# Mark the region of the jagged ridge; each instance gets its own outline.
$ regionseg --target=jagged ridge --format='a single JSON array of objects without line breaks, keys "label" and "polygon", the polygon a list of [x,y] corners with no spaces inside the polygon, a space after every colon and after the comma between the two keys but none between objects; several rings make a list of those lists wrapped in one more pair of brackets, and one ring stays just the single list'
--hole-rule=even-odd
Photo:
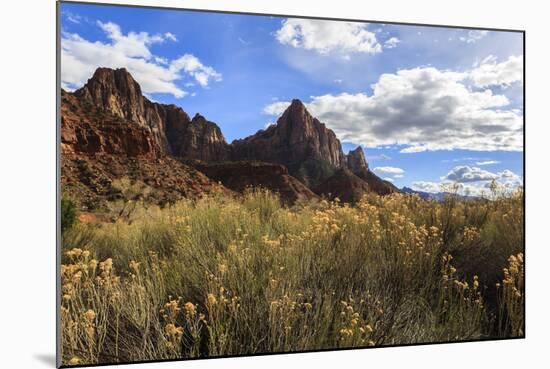
[{"label": "jagged ridge", "polygon": [[[359,188],[385,194],[398,191],[391,183],[382,180],[369,170],[363,151],[360,147],[344,156],[341,144],[334,132],[310,114],[300,100],[293,100],[274,126],[243,139],[227,143],[218,125],[199,114],[190,119],[186,112],[178,106],[155,103],[143,96],[140,86],[125,69],[98,68],[85,85],[73,93],[62,92],[62,150],[64,162],[85,159],[92,162],[94,157],[109,157],[120,164],[126,158],[138,158],[149,162],[170,163],[179,169],[174,171],[186,178],[182,171],[189,173],[194,169],[185,164],[174,164],[173,156],[183,161],[193,160],[209,164],[194,166],[216,182],[220,181],[236,191],[240,191],[249,186],[261,186],[275,190],[292,201],[303,198],[315,198],[310,188],[323,195],[340,193],[340,197],[356,200],[357,196],[344,194],[346,186],[338,181],[349,182],[350,174],[353,175],[349,191]],[[187,197],[190,192],[185,187],[171,186],[172,191],[179,191]],[[152,182],[162,189],[162,179],[156,178]],[[118,174],[126,175],[119,164]],[[265,162],[252,165],[244,161]],[[339,191],[331,191],[330,186],[335,186]],[[196,187],[191,179],[189,186]]]}]

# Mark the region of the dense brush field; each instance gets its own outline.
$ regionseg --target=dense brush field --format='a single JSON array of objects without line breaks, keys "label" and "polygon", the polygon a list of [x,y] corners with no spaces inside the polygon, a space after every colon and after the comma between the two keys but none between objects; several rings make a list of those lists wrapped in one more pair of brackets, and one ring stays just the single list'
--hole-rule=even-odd
[{"label": "dense brush field", "polygon": [[500,195],[496,200],[461,201],[451,195],[443,202],[428,201],[415,196],[396,194],[384,197],[369,195],[353,206],[324,201],[287,207],[282,206],[277,196],[262,190],[253,190],[240,199],[223,197],[179,202],[163,208],[139,203],[132,205],[132,211],[114,222],[73,222],[64,218],[62,266],[61,331],[63,365],[104,363],[339,348],[512,337],[524,336],[523,194]]}]

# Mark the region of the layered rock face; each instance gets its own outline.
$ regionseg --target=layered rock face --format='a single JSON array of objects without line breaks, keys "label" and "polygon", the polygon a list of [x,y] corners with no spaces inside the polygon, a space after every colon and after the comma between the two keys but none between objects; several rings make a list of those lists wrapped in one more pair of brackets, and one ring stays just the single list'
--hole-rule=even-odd
[{"label": "layered rock face", "polygon": [[232,157],[237,160],[258,160],[278,163],[287,166],[291,174],[298,178],[307,185],[311,185],[323,180],[333,173],[329,171],[328,175],[323,175],[318,179],[318,171],[324,171],[326,167],[341,168],[346,166],[346,159],[339,141],[333,131],[329,129],[310,114],[300,100],[294,100],[278,120],[277,124],[244,139],[235,141],[231,144],[232,148]]},{"label": "layered rock face", "polygon": [[207,163],[196,163],[192,165],[213,180],[221,182],[224,186],[234,191],[242,193],[252,187],[266,188],[279,195],[284,202],[291,204],[297,201],[311,200],[317,198],[316,194],[298,180],[289,174],[287,168],[279,164],[271,163],[248,161],[243,162]]},{"label": "layered rock face", "polygon": [[62,154],[76,153],[81,154],[107,154],[154,159],[163,156],[163,150],[147,128],[128,121],[121,117],[107,113],[93,105],[85,104],[75,95],[63,91],[61,109],[61,142]]},{"label": "layered rock face", "polygon": [[120,69],[98,68],[92,77],[81,89],[75,91],[74,96],[86,106],[105,114],[132,122],[136,125],[149,131],[151,136],[158,146],[167,153],[177,156],[203,160],[221,161],[229,159],[229,149],[224,137],[217,125],[198,115],[191,120],[185,111],[174,105],[167,105],[152,102],[142,95],[141,87],[124,68]]},{"label": "layered rock face", "polygon": [[357,176],[367,183],[371,191],[381,195],[387,195],[395,192],[399,192],[399,189],[390,182],[382,179],[375,174],[370,170],[362,149],[359,145],[355,150],[350,151],[347,156],[348,168]]},{"label": "layered rock face", "polygon": [[[100,68],[84,87],[74,93],[62,91],[61,110],[61,170],[63,191],[80,199],[83,207],[89,209],[105,207],[107,200],[124,199],[130,191],[122,191],[117,184],[123,178],[129,179],[134,185],[143,187],[143,193],[148,193],[151,201],[162,203],[176,200],[183,197],[195,198],[210,193],[223,193],[230,194],[232,192],[195,169],[174,159],[171,154],[171,148],[166,138],[165,124],[184,127],[191,124],[187,116],[180,108],[152,103],[141,95],[139,86],[124,69],[115,71]],[[180,137],[174,132],[173,137]],[[187,129],[185,133],[189,137]]]},{"label": "layered rock face", "polygon": [[169,201],[181,197],[195,197],[212,192],[242,192],[249,187],[263,187],[279,193],[285,202],[315,199],[317,194],[352,202],[358,200],[366,190],[384,194],[398,191],[391,183],[384,181],[371,172],[360,147],[344,156],[341,144],[334,132],[309,113],[301,101],[294,100],[274,125],[251,136],[228,144],[218,126],[198,113],[191,119],[180,107],[152,102],[142,95],[141,87],[125,69],[98,68],[86,85],[73,93],[62,91],[61,124],[62,182],[70,188],[76,188],[90,198],[114,195],[112,183],[118,178],[127,177],[158,190],[160,199]]},{"label": "layered rock face", "polygon": [[142,95],[141,87],[124,68],[115,70],[108,68],[98,68],[93,75],[82,88],[74,92],[74,96],[81,102],[84,107],[90,109],[92,108],[99,112],[131,122],[148,130],[159,147],[165,150],[169,150],[169,146],[165,134],[165,126],[162,118],[163,112],[159,104],[152,103]]},{"label": "layered rock face", "polygon": [[347,156],[347,166],[354,174],[358,175],[362,173],[366,173],[369,169],[368,164],[364,155],[363,149],[359,146],[355,149],[350,151]]},{"label": "layered rock face", "polygon": [[360,178],[347,169],[343,168],[338,170],[335,174],[327,179],[314,189],[316,193],[332,200],[338,198],[341,202],[354,203],[360,200],[366,194],[370,191],[369,185]]},{"label": "layered rock face", "polygon": [[168,138],[175,137],[171,139],[174,155],[184,158],[201,160],[205,161],[214,162],[227,161],[230,157],[230,148],[225,139],[219,127],[214,123],[207,120],[200,114],[196,114],[192,120],[184,126],[184,131],[180,134],[175,134],[167,133]]}]

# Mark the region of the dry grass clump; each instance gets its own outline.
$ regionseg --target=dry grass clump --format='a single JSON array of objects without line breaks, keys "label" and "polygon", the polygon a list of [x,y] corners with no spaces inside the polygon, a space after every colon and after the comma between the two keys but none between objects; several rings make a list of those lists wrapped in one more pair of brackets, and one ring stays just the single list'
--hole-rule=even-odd
[{"label": "dry grass clump", "polygon": [[327,201],[283,207],[277,196],[262,190],[252,190],[241,199],[207,198],[196,201],[182,201],[163,209],[138,204],[132,213],[114,223],[77,224],[63,234],[62,301],[61,307],[63,363],[67,365],[292,351],[523,336],[523,195],[519,193],[492,201],[461,201],[451,197],[441,203],[399,194],[384,197],[370,195],[354,206]]}]

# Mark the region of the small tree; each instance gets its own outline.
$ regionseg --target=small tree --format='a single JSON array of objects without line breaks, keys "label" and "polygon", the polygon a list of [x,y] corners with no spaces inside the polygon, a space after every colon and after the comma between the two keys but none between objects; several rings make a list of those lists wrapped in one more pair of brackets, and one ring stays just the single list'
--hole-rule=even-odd
[{"label": "small tree", "polygon": [[64,233],[68,229],[72,227],[76,220],[76,205],[72,199],[66,197],[62,197],[61,202],[61,232]]}]

